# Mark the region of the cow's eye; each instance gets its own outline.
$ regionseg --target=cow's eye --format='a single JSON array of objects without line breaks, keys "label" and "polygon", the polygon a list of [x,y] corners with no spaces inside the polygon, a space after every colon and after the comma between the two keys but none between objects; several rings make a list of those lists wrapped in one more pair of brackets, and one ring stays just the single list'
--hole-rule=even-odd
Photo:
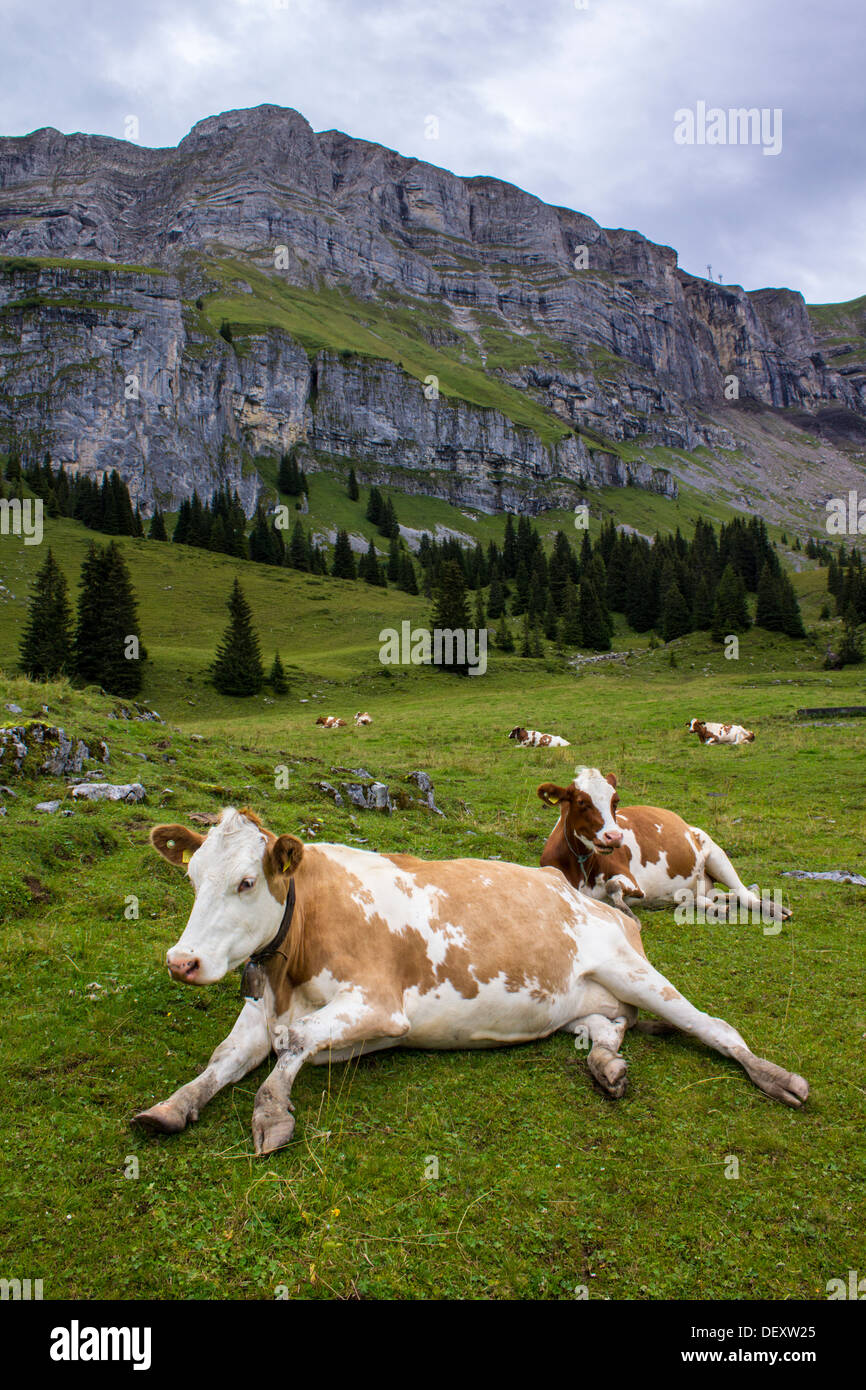
[{"label": "cow's eye", "polygon": [[256,881],[254,877],[246,877],[239,883],[237,892],[241,893],[247,891],[253,888]]}]

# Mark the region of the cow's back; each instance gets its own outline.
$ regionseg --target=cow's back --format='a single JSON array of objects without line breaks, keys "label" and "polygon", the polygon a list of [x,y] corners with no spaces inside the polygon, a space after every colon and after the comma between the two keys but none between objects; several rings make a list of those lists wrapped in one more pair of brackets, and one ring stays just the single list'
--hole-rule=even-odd
[{"label": "cow's back", "polygon": [[612,909],[576,894],[556,868],[533,868],[487,860],[424,861],[407,855],[379,855],[335,845],[306,846],[297,889],[303,902],[303,944],[296,984],[306,996],[330,992],[344,981],[393,1001],[410,1019],[410,1029],[401,1044],[422,1047],[482,1046],[543,1036],[580,1014],[587,989],[582,977],[596,959],[607,957],[622,937],[624,919]]}]

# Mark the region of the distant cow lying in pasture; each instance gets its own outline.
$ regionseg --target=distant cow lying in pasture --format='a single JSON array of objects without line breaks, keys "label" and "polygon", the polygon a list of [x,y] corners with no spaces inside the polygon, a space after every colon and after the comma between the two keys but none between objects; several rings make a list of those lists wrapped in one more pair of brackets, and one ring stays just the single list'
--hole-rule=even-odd
[{"label": "distant cow lying in pasture", "polygon": [[357,712],[354,716],[354,722],[356,726],[360,726],[371,725],[373,721],[369,713],[365,712]]},{"label": "distant cow lying in pasture", "polygon": [[165,958],[172,978],[187,984],[210,985],[246,962],[241,988],[245,1003],[233,1028],[199,1076],[134,1118],[138,1125],[163,1134],[182,1131],[221,1088],[240,1080],[276,1050],[279,1060],[256,1094],[252,1122],[256,1153],[267,1154],[289,1143],[295,1125],[291,1095],[294,1080],[305,1062],[333,1063],[385,1048],[460,1049],[519,1044],[561,1031],[576,1034],[578,1047],[591,1038],[588,1067],[601,1087],[616,1098],[625,1091],[627,1064],[617,1052],[640,1007],[739,1063],[760,1090],[795,1108],[809,1096],[806,1080],[754,1055],[735,1028],[694,1008],[628,941],[637,930],[624,915],[573,890],[558,871],[483,860],[426,861],[402,854],[380,854],[334,844],[304,845],[291,834],[274,835],[250,811],[227,808],[205,836],[178,824],[156,826],[150,834],[153,845],[172,865],[186,866],[196,896],[187,926]]},{"label": "distant cow lying in pasture", "polygon": [[508,735],[508,739],[516,740],[522,747],[570,747],[569,742],[559,736],[526,729],[520,726],[515,726]]},{"label": "distant cow lying in pasture", "polygon": [[[749,911],[785,921],[792,913],[760,898],[742,882],[724,851],[702,830],[688,824],[672,811],[650,806],[632,806],[620,810],[616,775],[603,776],[597,768],[581,768],[570,786],[543,783],[536,794],[549,806],[559,805],[560,818],[548,838],[541,856],[541,866],[557,866],[573,886],[596,899],[606,900],[633,917],[632,906],[653,907],[677,906],[688,893],[697,908],[717,910],[732,898]],[[716,882],[732,891],[727,895],[708,896]]]},{"label": "distant cow lying in pasture", "polygon": [[344,719],[333,716],[319,716],[316,721],[316,725],[331,728],[345,727],[346,723]]},{"label": "distant cow lying in pasture", "polygon": [[688,722],[688,730],[696,734],[702,743],[736,745],[753,742],[755,738],[755,733],[739,725],[712,723],[693,719]]}]

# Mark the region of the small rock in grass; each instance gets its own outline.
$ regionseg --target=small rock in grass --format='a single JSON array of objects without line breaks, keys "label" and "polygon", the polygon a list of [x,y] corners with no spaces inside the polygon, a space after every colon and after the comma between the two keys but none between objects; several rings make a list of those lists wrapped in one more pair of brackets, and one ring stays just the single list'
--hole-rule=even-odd
[{"label": "small rock in grass", "polygon": [[129,784],[92,783],[81,783],[72,787],[72,796],[77,799],[81,798],[93,801],[105,800],[120,801],[133,803],[142,801],[146,799],[146,792],[144,786],[140,783],[136,782]]},{"label": "small rock in grass", "polygon": [[56,812],[60,808],[61,802],[58,800],[51,800],[38,803],[34,808],[38,811],[51,814]]}]

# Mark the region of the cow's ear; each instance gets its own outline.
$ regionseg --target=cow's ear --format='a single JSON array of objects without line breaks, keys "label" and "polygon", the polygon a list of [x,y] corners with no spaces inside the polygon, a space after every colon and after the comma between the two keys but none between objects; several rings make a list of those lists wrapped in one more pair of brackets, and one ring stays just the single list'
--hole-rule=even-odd
[{"label": "cow's ear", "polygon": [[617,787],[617,779],[615,774],[612,773],[607,775],[606,780],[614,789]]},{"label": "cow's ear", "polygon": [[572,787],[565,788],[552,783],[546,783],[539,786],[537,790],[537,794],[544,803],[550,806],[556,805],[566,800],[570,800],[572,795]]},{"label": "cow's ear", "polygon": [[267,867],[274,876],[289,876],[295,872],[301,861],[304,850],[302,842],[294,836],[289,834],[283,834],[276,839],[267,851]]},{"label": "cow's ear", "polygon": [[158,825],[151,830],[150,839],[152,846],[170,863],[181,866],[187,863],[194,852],[200,847],[204,840],[203,836],[179,824]]}]

